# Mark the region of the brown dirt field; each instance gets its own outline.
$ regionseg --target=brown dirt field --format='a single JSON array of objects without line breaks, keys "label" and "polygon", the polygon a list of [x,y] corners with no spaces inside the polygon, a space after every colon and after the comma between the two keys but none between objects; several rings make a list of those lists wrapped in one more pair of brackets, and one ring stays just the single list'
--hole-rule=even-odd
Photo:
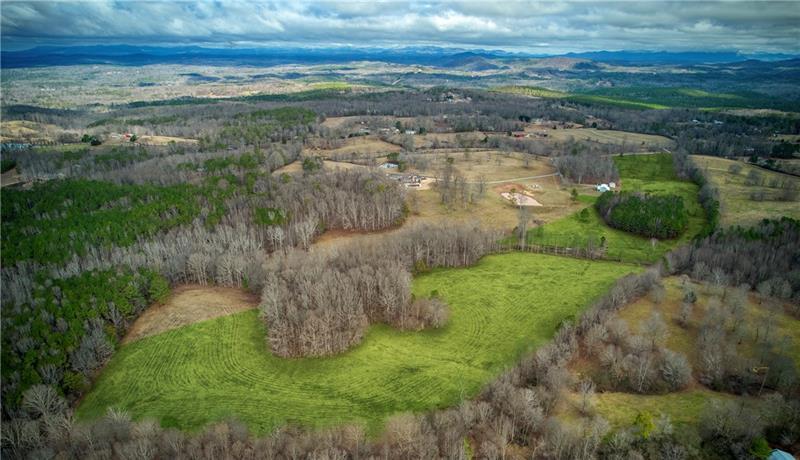
[{"label": "brown dirt field", "polygon": [[357,240],[361,242],[365,242],[377,239],[400,230],[404,225],[408,225],[411,222],[417,220],[411,215],[402,225],[382,230],[372,232],[356,230],[342,230],[340,229],[328,230],[318,237],[310,247],[310,251],[324,251],[329,249],[338,247],[351,241]]},{"label": "brown dirt field", "polygon": [[584,128],[554,129],[545,130],[529,128],[525,131],[532,132],[546,132],[548,137],[546,139],[562,142],[572,139],[576,141],[591,141],[606,144],[623,144],[630,145],[632,150],[639,149],[648,149],[668,147],[672,146],[672,141],[666,137],[621,131],[611,130],[602,130],[591,128]]},{"label": "brown dirt field", "polygon": [[58,135],[64,132],[65,130],[55,125],[21,120],[14,120],[0,123],[0,142],[33,142],[38,143],[55,141]]},{"label": "brown dirt field", "polygon": [[[329,128],[339,128],[349,122],[359,120],[363,120],[368,119],[374,117],[366,116],[345,116],[341,117],[331,117],[327,118],[321,125]],[[403,123],[409,123],[414,121],[416,119],[413,117],[393,117],[379,116],[373,118],[390,118],[395,121],[400,121]]]},{"label": "brown dirt field", "polygon": [[182,285],[175,288],[165,302],[151,306],[135,321],[122,343],[129,343],[150,336],[158,334],[198,322],[255,308],[259,301],[258,297],[240,289],[216,286]]},{"label": "brown dirt field", "polygon": [[[323,160],[323,165],[326,170],[334,171],[338,169],[366,169],[366,166],[343,162],[332,161],[328,160]],[[285,173],[290,174],[302,172],[302,163],[298,161],[295,161],[272,172],[272,175],[279,175]]]},{"label": "brown dirt field", "polygon": [[[500,152],[461,152],[449,155],[454,158],[455,169],[470,181],[475,181],[483,175],[489,183],[485,195],[467,208],[448,209],[441,204],[439,194],[435,187],[430,190],[414,190],[409,193],[407,201],[413,215],[421,219],[440,219],[465,221],[478,220],[484,225],[505,230],[511,230],[517,225],[518,215],[517,207],[501,196],[499,192],[510,191],[511,186],[521,190],[531,190],[531,196],[542,205],[532,208],[535,220],[549,222],[570,214],[580,209],[582,205],[571,202],[569,190],[561,186],[558,177],[552,176],[533,179],[520,179],[526,177],[545,175],[552,173],[554,169],[548,162],[531,157],[527,168],[521,155],[513,154],[508,155]],[[430,166],[424,171],[409,170],[409,172],[432,176],[438,176],[448,154],[439,153],[421,154],[430,159]],[[496,184],[496,181],[507,181],[511,183]]]},{"label": "brown dirt field", "polygon": [[408,172],[437,177],[441,175],[440,171],[444,168],[447,158],[453,158],[453,164],[457,173],[462,175],[469,181],[478,181],[482,176],[489,182],[550,174],[555,172],[555,168],[548,162],[531,156],[527,156],[528,164],[522,154],[488,151],[472,152],[467,151],[452,153],[443,153],[431,152],[412,154],[412,158],[416,157],[428,161],[428,167],[424,170],[409,168]]},{"label": "brown dirt field", "polygon": [[[438,148],[460,148],[458,139],[462,138],[472,140],[482,140],[486,135],[481,132],[464,132],[462,133],[427,133],[423,135],[414,135],[414,145],[416,149],[428,149],[433,148],[434,143],[438,143]],[[400,134],[390,137],[393,142],[401,143],[406,135]]]},{"label": "brown dirt field", "polygon": [[374,136],[361,136],[352,138],[345,139],[345,145],[335,149],[304,149],[304,154],[333,158],[341,157],[350,155],[361,156],[384,156],[389,153],[402,151],[400,146],[386,142]]},{"label": "brown dirt field", "polygon": [[138,138],[141,143],[147,144],[166,145],[172,142],[179,144],[183,143],[188,144],[196,144],[199,142],[195,139],[186,138],[163,136],[157,136],[143,135]]}]

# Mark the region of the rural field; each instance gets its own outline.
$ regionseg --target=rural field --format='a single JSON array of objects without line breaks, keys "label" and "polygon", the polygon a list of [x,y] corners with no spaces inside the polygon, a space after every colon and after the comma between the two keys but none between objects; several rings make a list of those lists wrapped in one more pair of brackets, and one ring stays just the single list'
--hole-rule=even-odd
[{"label": "rural field", "polygon": [[343,140],[343,145],[339,147],[331,149],[326,149],[313,147],[305,149],[305,153],[308,155],[320,156],[326,158],[345,161],[350,160],[361,160],[377,158],[385,156],[390,153],[401,151],[401,147],[396,145],[371,136],[359,136]]},{"label": "rural field", "polygon": [[549,130],[545,130],[530,128],[532,132],[546,133],[548,137],[553,140],[562,142],[569,141],[582,141],[593,142],[601,144],[610,144],[627,146],[630,152],[635,152],[658,151],[664,148],[669,148],[673,146],[674,142],[668,138],[662,136],[637,133],[613,130],[603,130],[591,128],[573,128]]},{"label": "rural field", "polygon": [[440,179],[448,162],[452,165],[454,175],[462,176],[473,188],[482,181],[485,188],[483,195],[475,195],[473,202],[465,205],[457,204],[448,207],[443,204],[438,189],[419,190],[409,189],[408,202],[412,218],[427,220],[452,220],[465,221],[476,220],[489,227],[509,231],[518,223],[518,207],[500,194],[511,190],[526,191],[540,205],[531,207],[535,220],[549,222],[567,215],[580,208],[578,204],[571,202],[568,190],[563,187],[554,167],[546,160],[522,156],[518,154],[489,151],[467,152],[457,153],[415,153],[405,173],[423,175]]},{"label": "rural field", "polygon": [[738,161],[706,156],[692,156],[693,160],[710,179],[719,190],[720,200],[721,224],[727,226],[734,225],[749,226],[765,218],[777,218],[781,216],[800,218],[800,177],[774,172]]},{"label": "rural field", "polygon": [[415,412],[452,405],[475,394],[481,387],[523,354],[548,341],[562,320],[574,317],[618,277],[637,270],[628,265],[527,254],[507,254],[484,257],[475,267],[437,270],[414,279],[413,292],[422,297],[436,290],[450,307],[450,320],[442,330],[403,333],[385,326],[373,326],[363,343],[351,351],[330,358],[286,359],[273,356],[266,345],[264,327],[253,310],[201,322],[129,343],[115,355],[92,390],[78,408],[78,418],[88,419],[104,415],[107,406],[127,410],[136,418],[154,417],[166,425],[192,430],[233,415],[261,434],[289,422],[318,427],[347,422],[366,424],[373,432],[380,431],[383,421],[391,414],[407,411]]}]

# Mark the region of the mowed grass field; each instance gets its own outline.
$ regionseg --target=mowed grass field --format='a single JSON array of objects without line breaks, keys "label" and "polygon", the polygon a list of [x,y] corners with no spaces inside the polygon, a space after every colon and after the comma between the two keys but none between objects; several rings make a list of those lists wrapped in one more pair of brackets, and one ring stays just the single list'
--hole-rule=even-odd
[{"label": "mowed grass field", "polygon": [[678,238],[671,240],[653,240],[609,227],[602,219],[593,205],[595,197],[585,196],[581,198],[588,205],[588,215],[584,220],[578,212],[538,228],[529,230],[527,240],[531,243],[569,247],[584,246],[591,238],[597,245],[604,236],[607,247],[607,258],[639,263],[652,263],[673,248],[689,241],[701,230],[705,221],[705,214],[697,199],[698,188],[696,184],[678,179],[674,172],[671,155],[666,154],[654,155],[629,155],[613,158],[620,172],[622,190],[643,192],[655,194],[675,194],[682,197],[689,214],[689,224],[687,230]]},{"label": "mowed grass field", "polygon": [[[800,219],[800,202],[797,197],[792,201],[785,201],[778,199],[784,190],[780,187],[791,184],[795,189],[800,190],[800,178],[763,169],[742,162],[715,157],[703,156],[693,156],[692,158],[698,166],[719,190],[720,202],[720,221],[723,226],[735,225],[750,226],[765,218],[777,218],[784,216]],[[754,171],[759,175],[763,182],[759,185],[747,185],[748,175]],[[764,194],[763,200],[753,200],[750,195],[755,192]],[[741,168],[737,173],[728,169],[735,165]]]},{"label": "mowed grass field", "polygon": [[387,416],[404,411],[418,412],[451,405],[476,394],[483,386],[522,355],[549,341],[561,320],[577,314],[621,276],[638,269],[628,265],[520,253],[486,256],[474,267],[458,269],[440,269],[416,278],[412,288],[416,296],[425,296],[436,290],[447,301],[452,315],[446,328],[417,332],[403,332],[381,325],[372,327],[361,345],[343,354],[328,358],[286,359],[273,356],[265,344],[265,328],[254,310],[202,322],[125,345],[119,350],[77,410],[78,419],[89,419],[104,414],[108,406],[127,410],[136,418],[155,418],[165,425],[191,430],[230,416],[243,420],[255,433],[264,433],[290,422],[316,428],[342,423],[364,423],[373,434],[380,431]]}]

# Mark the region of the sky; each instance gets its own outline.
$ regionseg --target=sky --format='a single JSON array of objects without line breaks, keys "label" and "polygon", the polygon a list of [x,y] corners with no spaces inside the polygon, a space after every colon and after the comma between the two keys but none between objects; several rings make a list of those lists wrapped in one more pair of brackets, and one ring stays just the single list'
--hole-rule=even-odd
[{"label": "sky", "polygon": [[625,1],[613,2],[519,2],[509,1],[377,2],[277,1],[273,2],[100,0],[94,1],[26,1],[2,0],[0,9],[3,50],[25,49],[41,45],[107,44],[233,46],[247,47],[284,45],[319,46],[363,46],[372,47],[429,45],[449,47],[493,49],[549,54],[601,50],[700,51],[736,51],[744,53],[782,53],[797,54],[800,49],[800,1],[780,2]]}]

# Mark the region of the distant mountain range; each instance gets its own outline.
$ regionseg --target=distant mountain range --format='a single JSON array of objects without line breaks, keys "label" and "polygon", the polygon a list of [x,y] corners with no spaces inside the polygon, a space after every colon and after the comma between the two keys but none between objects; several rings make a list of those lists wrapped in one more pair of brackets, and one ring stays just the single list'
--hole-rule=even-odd
[{"label": "distant mountain range", "polygon": [[207,48],[196,46],[167,47],[122,45],[99,45],[62,47],[45,46],[19,51],[3,51],[0,55],[0,66],[7,68],[98,64],[129,65],[133,66],[155,64],[243,65],[266,66],[292,63],[305,64],[326,64],[365,61],[377,61],[396,64],[433,66],[478,71],[504,68],[504,63],[522,59],[549,58],[572,58],[619,65],[661,65],[666,64],[683,65],[728,63],[752,60],[763,61],[774,61],[790,59],[799,57],[785,54],[755,54],[749,55],[731,52],[602,51],[553,55],[517,53],[495,50],[470,50],[435,47],[369,48],[349,47],[323,47]]}]

